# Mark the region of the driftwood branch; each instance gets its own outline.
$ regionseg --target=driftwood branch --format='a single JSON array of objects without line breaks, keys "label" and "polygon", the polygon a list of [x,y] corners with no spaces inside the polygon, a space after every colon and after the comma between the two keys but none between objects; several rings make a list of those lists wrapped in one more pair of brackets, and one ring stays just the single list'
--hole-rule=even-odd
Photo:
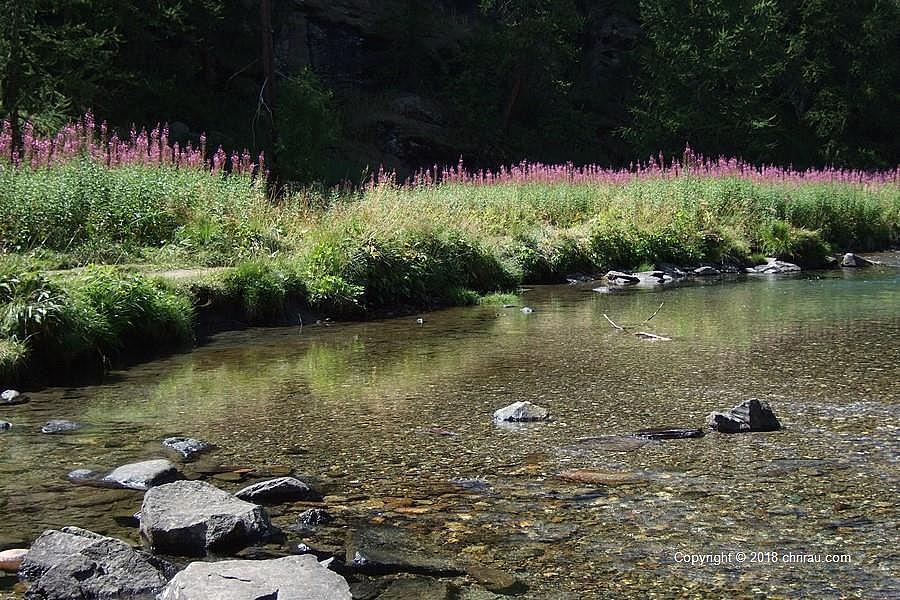
[{"label": "driftwood branch", "polygon": [[[632,326],[622,326],[613,321],[607,314],[603,313],[602,315],[610,324],[614,328],[619,331],[626,332],[638,338],[650,341],[671,341],[671,338],[644,331],[630,332],[628,331]],[[641,326],[653,319],[660,311],[665,303],[661,303],[653,313],[648,318],[641,322]]]},{"label": "driftwood branch", "polygon": [[625,328],[617,324],[613,321],[604,313],[603,312],[603,317],[616,329],[621,331],[625,331]]}]

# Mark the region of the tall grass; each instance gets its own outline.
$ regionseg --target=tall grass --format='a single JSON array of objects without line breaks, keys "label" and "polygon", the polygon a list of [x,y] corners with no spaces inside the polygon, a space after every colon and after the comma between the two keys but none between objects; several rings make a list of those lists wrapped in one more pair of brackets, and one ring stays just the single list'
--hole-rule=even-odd
[{"label": "tall grass", "polygon": [[[238,310],[247,322],[277,321],[298,302],[327,313],[358,316],[386,307],[428,307],[474,301],[480,295],[513,290],[518,284],[559,281],[570,272],[588,273],[665,262],[692,265],[708,262],[749,263],[762,253],[817,267],[836,249],[881,249],[900,241],[900,185],[897,171],[876,173],[830,170],[797,172],[773,167],[756,167],[732,160],[706,160],[687,151],[680,161],[655,160],[629,169],[522,164],[492,172],[467,172],[461,166],[421,173],[401,185],[384,172],[362,187],[323,192],[309,189],[275,198],[266,197],[265,183],[247,154],[227,158],[222,150],[207,158],[202,147],[182,149],[168,143],[165,129],[136,133],[124,143],[87,119],[52,138],[26,137],[26,153],[0,162],[0,377],[29,365],[87,362],[101,365],[141,348],[189,342],[194,305],[212,302]],[[132,271],[215,266],[233,267],[191,286],[171,287]],[[96,264],[137,263],[128,268],[92,267],[76,274],[41,274],[40,269]],[[9,141],[1,129],[0,148]]]}]

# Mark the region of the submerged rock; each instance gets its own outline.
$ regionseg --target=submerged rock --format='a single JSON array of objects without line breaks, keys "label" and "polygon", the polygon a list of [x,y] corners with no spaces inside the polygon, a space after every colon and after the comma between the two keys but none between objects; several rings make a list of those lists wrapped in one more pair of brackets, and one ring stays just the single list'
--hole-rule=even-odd
[{"label": "submerged rock", "polygon": [[683,439],[704,437],[705,433],[702,429],[683,428],[671,427],[664,427],[662,428],[656,428],[646,429],[638,431],[634,434],[636,437],[654,440]]},{"label": "submerged rock", "polygon": [[41,427],[41,433],[48,434],[56,434],[65,433],[77,430],[81,428],[81,425],[72,421],[66,420],[51,420]]},{"label": "submerged rock", "polygon": [[23,394],[16,390],[12,389],[8,389],[0,393],[0,406],[8,406],[22,404],[29,402],[30,399],[27,395]]},{"label": "submerged rock", "polygon": [[873,261],[864,258],[854,253],[848,253],[844,254],[840,263],[841,267],[854,268],[858,268],[869,267],[878,264]]},{"label": "submerged rock", "polygon": [[181,555],[203,555],[210,551],[226,551],[241,548],[262,540],[272,534],[273,530],[265,510],[259,506],[239,499],[230,494],[211,485],[200,481],[179,481],[148,489],[141,508],[140,530],[154,551]]},{"label": "submerged rock", "polygon": [[19,570],[24,558],[28,552],[28,549],[9,549],[0,551],[0,571],[15,572]]},{"label": "submerged rock", "polygon": [[494,568],[482,566],[472,566],[467,569],[468,574],[486,589],[492,592],[503,594],[516,594],[526,591],[526,587],[513,575],[504,571]]},{"label": "submerged rock", "polygon": [[646,483],[647,478],[639,473],[611,471],[598,469],[580,468],[582,469],[572,469],[564,471],[559,474],[559,478],[570,481],[594,485],[616,486],[629,484],[642,483]]},{"label": "submerged rock", "polygon": [[250,485],[236,492],[236,497],[249,502],[260,503],[274,503],[295,501],[309,498],[315,495],[309,485],[293,477],[281,477]]},{"label": "submerged rock", "polygon": [[493,420],[500,422],[521,422],[547,420],[551,417],[548,410],[544,408],[527,401],[519,401],[497,410],[493,414]]},{"label": "submerged rock", "polygon": [[118,467],[102,478],[102,482],[111,486],[139,490],[146,490],[154,486],[170,483],[182,478],[175,464],[165,459],[157,459],[128,464]]},{"label": "submerged rock", "polygon": [[389,527],[352,532],[348,537],[346,549],[346,563],[349,568],[366,574],[411,573],[449,577],[462,575],[463,571],[450,560],[432,555],[420,548],[414,546],[401,529]]},{"label": "submerged rock", "polygon": [[162,445],[166,448],[176,453],[185,459],[189,460],[201,453],[212,448],[212,445],[204,441],[188,437],[170,437],[163,440]]},{"label": "submerged rock", "polygon": [[43,533],[34,543],[23,560],[19,573],[20,577],[31,582],[26,598],[45,600],[91,599],[104,600],[116,598],[149,598],[163,588],[175,569],[168,563],[143,552],[134,550],[131,546],[120,540],[103,536],[76,527],[65,527],[61,531],[50,530]]},{"label": "submerged rock", "polygon": [[349,585],[344,578],[320,564],[314,555],[306,554],[267,560],[230,560],[215,562],[194,562],[177,574],[159,595],[157,600],[352,600]]},{"label": "submerged rock", "polygon": [[756,398],[751,398],[732,408],[728,413],[712,412],[707,418],[707,425],[712,429],[724,433],[756,432],[775,431],[781,429],[780,423],[768,403]]},{"label": "submerged rock", "polygon": [[377,596],[378,600],[450,600],[455,598],[455,590],[449,583],[429,577],[415,577],[395,580],[389,586],[384,592]]}]

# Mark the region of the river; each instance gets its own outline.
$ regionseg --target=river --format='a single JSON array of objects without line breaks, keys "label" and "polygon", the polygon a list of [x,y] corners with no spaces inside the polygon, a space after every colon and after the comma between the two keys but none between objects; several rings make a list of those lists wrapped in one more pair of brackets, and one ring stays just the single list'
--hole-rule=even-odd
[{"label": "river", "polygon": [[[140,509],[141,493],[76,486],[64,478],[72,468],[110,469],[127,462],[162,456],[161,438],[187,434],[217,444],[217,449],[182,470],[232,492],[261,476],[291,472],[316,482],[336,520],[311,535],[290,534],[288,539],[338,549],[348,530],[383,529],[424,553],[514,573],[527,588],[522,598],[581,598],[670,596],[761,597],[898,597],[900,562],[897,543],[900,484],[900,268],[808,273],[800,277],[709,283],[653,292],[599,294],[584,286],[541,286],[526,290],[519,301],[535,312],[492,306],[458,308],[393,320],[223,332],[196,350],[114,372],[100,385],[31,392],[31,403],[0,410],[14,428],[0,435],[0,549],[27,544],[45,529],[74,525],[137,543],[139,537],[128,516]],[[727,409],[752,396],[768,400],[783,424],[784,430],[637,444],[628,434],[652,426],[701,427],[709,411]],[[550,408],[552,421],[515,426],[493,425],[491,412],[519,399]],[[598,487],[561,480],[557,474],[578,467],[625,473],[631,484]],[[672,339],[655,343],[617,332],[602,315],[624,324],[639,324],[662,304],[662,309],[643,329]],[[73,419],[86,427],[69,435],[41,435],[40,424],[55,418]],[[274,523],[288,525],[307,505],[273,507]],[[843,563],[807,562],[803,555],[850,555]],[[0,595],[11,594],[13,578],[0,579]],[[689,562],[691,555],[711,555],[703,565]],[[900,267],[898,252],[881,256]]]}]

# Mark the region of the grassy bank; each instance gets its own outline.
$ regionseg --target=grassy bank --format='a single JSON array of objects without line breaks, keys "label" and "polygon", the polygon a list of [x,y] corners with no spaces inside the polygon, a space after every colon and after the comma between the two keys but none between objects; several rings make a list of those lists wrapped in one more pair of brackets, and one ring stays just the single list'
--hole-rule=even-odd
[{"label": "grassy bank", "polygon": [[[261,178],[244,166],[225,176],[220,165],[143,155],[114,164],[86,140],[85,150],[39,164],[0,164],[0,384],[9,385],[28,373],[40,378],[42,370],[99,370],[128,356],[191,344],[197,313],[219,310],[247,323],[279,322],[299,307],[335,316],[357,318],[384,309],[415,309],[474,302],[482,295],[513,290],[518,284],[558,281],[571,272],[597,273],[612,268],[632,269],[661,262],[689,265],[720,262],[749,263],[771,255],[816,268],[835,250],[876,250],[895,244],[900,236],[900,191],[895,174],[793,173],[708,164],[686,170],[679,165],[630,171],[531,166],[488,174],[468,174],[460,169],[422,176],[401,186],[386,178],[359,189],[323,192],[310,189],[270,199]],[[186,278],[155,278],[150,272],[224,266],[229,268]]]}]

